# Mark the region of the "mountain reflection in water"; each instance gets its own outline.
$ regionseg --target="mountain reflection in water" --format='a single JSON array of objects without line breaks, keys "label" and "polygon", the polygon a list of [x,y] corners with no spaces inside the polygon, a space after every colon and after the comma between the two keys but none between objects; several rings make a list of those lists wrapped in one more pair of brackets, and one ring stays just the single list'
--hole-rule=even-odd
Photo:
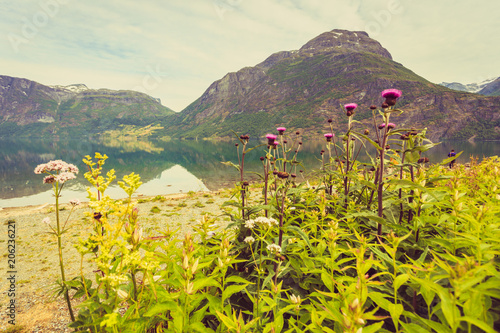
[{"label": "mountain reflection in water", "polygon": [[[239,162],[234,142],[187,141],[121,141],[117,140],[100,142],[87,140],[59,141],[50,140],[0,139],[0,208],[50,203],[54,202],[51,187],[42,183],[43,176],[34,174],[33,170],[37,165],[55,159],[60,159],[78,166],[80,172],[76,180],[69,181],[63,190],[61,201],[66,202],[74,198],[86,200],[86,189],[89,184],[82,175],[87,171],[82,159],[86,155],[93,156],[96,151],[109,156],[103,170],[115,169],[118,180],[132,172],[139,173],[144,184],[138,189],[138,194],[148,195],[159,195],[192,191],[216,190],[225,187],[231,187],[239,178],[239,174],[235,169],[220,163],[226,161]],[[500,155],[500,144],[496,142],[444,142],[425,154],[433,164],[445,159],[451,149],[465,152],[458,158],[458,163],[467,163],[470,155],[481,157]],[[321,167],[320,150],[325,148],[324,142],[320,141],[305,142],[298,155],[298,159],[301,163],[294,172],[299,173],[299,169],[303,169],[306,174]],[[265,155],[266,148],[258,148],[247,154],[245,161],[246,178],[259,178],[250,172],[262,173],[262,163],[258,158]],[[126,196],[122,189],[117,186],[111,186],[106,193],[115,198],[121,198]],[[368,156],[362,152],[359,159],[363,161],[369,161]],[[260,142],[256,140],[249,143],[250,147],[257,146]]]}]

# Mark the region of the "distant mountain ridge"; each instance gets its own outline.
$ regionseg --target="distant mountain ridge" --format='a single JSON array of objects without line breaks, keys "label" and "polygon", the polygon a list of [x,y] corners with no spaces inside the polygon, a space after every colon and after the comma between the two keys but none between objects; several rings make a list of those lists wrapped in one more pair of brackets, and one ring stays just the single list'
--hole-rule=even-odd
[{"label": "distant mountain ridge", "polygon": [[148,95],[133,91],[93,90],[82,84],[49,87],[26,79],[0,76],[0,136],[58,136],[121,135],[125,132],[143,136],[195,139],[230,137],[233,131],[258,137],[272,131],[278,126],[284,126],[293,131],[299,130],[304,136],[319,137],[329,128],[326,119],[332,119],[335,131],[345,132],[347,120],[339,105],[352,102],[358,104],[355,119],[368,128],[373,126],[370,105],[381,105],[380,91],[389,88],[397,88],[404,92],[396,105],[405,111],[401,116],[391,118],[400,127],[428,128],[427,135],[434,140],[449,139],[500,140],[500,96],[500,79],[495,79],[480,88],[488,96],[454,90],[432,83],[393,60],[389,51],[365,32],[336,29],[322,34],[312,39],[297,50],[276,52],[255,66],[243,68],[236,72],[231,72],[211,84],[201,96],[178,114],[161,105],[158,100]]},{"label": "distant mountain ridge", "polygon": [[122,90],[118,91],[106,89],[91,90],[83,84],[77,84],[66,86],[48,86],[26,79],[0,75],[0,137],[11,136],[85,136],[97,134],[116,129],[123,125],[130,125],[145,126],[175,112],[159,103],[157,99],[139,92]]},{"label": "distant mountain ridge", "polygon": [[480,94],[488,96],[496,96],[500,95],[500,77],[494,77],[496,78],[491,78],[483,81],[479,83],[474,83],[464,84],[456,82],[449,83],[445,82],[439,83],[441,85],[454,90]]},{"label": "distant mountain ridge", "polygon": [[371,128],[371,112],[368,107],[373,104],[380,105],[382,101],[380,93],[383,89],[394,88],[402,90],[404,94],[397,104],[406,112],[394,120],[401,127],[428,128],[428,136],[434,139],[500,139],[500,98],[455,91],[428,81],[393,60],[389,52],[378,42],[370,38],[365,31],[332,30],[313,38],[298,50],[277,52],[255,66],[229,73],[211,84],[199,98],[181,112],[167,117],[162,123],[165,129],[157,134],[183,138],[211,138],[232,136],[232,131],[249,134],[254,137],[262,136],[280,126],[300,131],[306,135],[318,137],[328,129],[327,119],[332,119],[336,131],[345,131],[347,119],[338,105],[353,102],[358,104],[356,119]]}]

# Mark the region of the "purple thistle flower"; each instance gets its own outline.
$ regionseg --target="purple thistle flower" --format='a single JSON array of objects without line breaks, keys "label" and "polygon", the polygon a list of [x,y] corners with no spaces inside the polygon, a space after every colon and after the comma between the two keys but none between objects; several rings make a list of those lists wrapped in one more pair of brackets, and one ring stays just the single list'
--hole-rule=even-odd
[{"label": "purple thistle flower", "polygon": [[349,104],[345,104],[344,107],[347,111],[352,111],[358,107],[359,106],[355,103],[347,103]]},{"label": "purple thistle flower", "polygon": [[273,145],[275,140],[276,140],[277,136],[278,135],[271,134],[267,134],[266,137],[268,140],[268,145]]},{"label": "purple thistle flower", "polygon": [[396,127],[397,126],[393,123],[388,123],[387,125],[389,129],[392,129]]},{"label": "purple thistle flower", "polygon": [[395,89],[387,89],[382,92],[382,97],[386,98],[385,103],[386,104],[389,106],[394,106],[396,103],[397,98],[399,98],[402,94],[403,93],[399,90]]},{"label": "purple thistle flower", "polygon": [[382,90],[381,96],[387,99],[395,99],[399,98],[402,94],[403,93],[399,90],[395,89],[387,89],[383,91]]},{"label": "purple thistle flower", "polygon": [[284,127],[278,127],[277,130],[280,135],[283,135],[286,130],[286,128]]},{"label": "purple thistle flower", "polygon": [[381,129],[385,128],[386,124],[384,123],[381,124],[377,127],[380,129]]},{"label": "purple thistle flower", "polygon": [[325,139],[326,137],[327,142],[331,142],[332,138],[334,135],[333,133],[327,133],[325,134],[324,135]]}]

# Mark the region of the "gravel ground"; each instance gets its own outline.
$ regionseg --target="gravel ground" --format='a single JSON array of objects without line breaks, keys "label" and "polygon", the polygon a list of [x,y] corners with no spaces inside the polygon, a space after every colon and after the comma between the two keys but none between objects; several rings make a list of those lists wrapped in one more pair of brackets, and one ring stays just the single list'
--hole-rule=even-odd
[{"label": "gravel ground", "polygon": [[[0,222],[3,230],[0,234],[0,248],[4,250],[0,266],[0,305],[2,309],[0,313],[0,331],[5,332],[8,328],[13,329],[6,314],[7,306],[12,298],[8,295],[10,286],[8,269],[8,221],[15,221],[16,243],[15,273],[16,285],[15,295],[16,313],[16,324],[24,328],[14,332],[71,332],[68,328],[69,316],[66,304],[62,297],[56,298],[52,296],[51,290],[55,281],[60,277],[59,263],[57,253],[57,240],[55,236],[48,233],[49,227],[41,221],[48,216],[55,225],[55,206],[46,204],[41,206],[34,206],[0,209]],[[162,196],[160,200],[142,197],[134,200],[139,210],[139,222],[147,235],[154,235],[169,226],[174,229],[180,228],[179,233],[183,234],[199,221],[204,214],[215,216],[222,214],[221,204],[230,198],[230,190],[223,190],[215,192],[197,193]],[[71,278],[80,275],[80,255],[73,246],[76,241],[90,232],[92,227],[85,217],[85,213],[91,210],[83,203],[71,212],[70,206],[65,206],[60,212],[60,221],[68,219],[69,231],[63,235],[63,252],[66,277]],[[90,264],[84,263],[83,270],[89,278],[94,275]],[[216,222],[223,227],[227,222],[227,217],[220,217]]]}]

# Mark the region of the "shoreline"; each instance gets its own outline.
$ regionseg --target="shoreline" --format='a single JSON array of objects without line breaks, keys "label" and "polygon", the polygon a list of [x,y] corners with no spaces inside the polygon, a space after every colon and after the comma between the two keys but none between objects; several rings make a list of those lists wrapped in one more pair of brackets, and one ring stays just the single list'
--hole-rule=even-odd
[{"label": "shoreline", "polygon": [[[8,217],[13,217],[21,215],[25,215],[39,213],[44,209],[51,209],[55,210],[55,203],[44,203],[46,204],[33,205],[29,205],[9,207],[0,207],[0,219]],[[187,193],[171,193],[173,194],[158,195],[167,199],[180,199],[191,196]],[[156,197],[152,195],[139,195],[132,198],[132,201],[136,203],[140,200],[150,200]],[[211,194],[228,190],[226,189],[220,189],[216,191],[203,191],[195,192],[195,195],[206,194]],[[71,209],[72,205],[68,203],[59,204],[60,209]],[[88,206],[88,201],[82,201],[78,207],[80,209]],[[119,199],[113,199],[116,200],[124,200],[128,198],[121,198]]]}]

